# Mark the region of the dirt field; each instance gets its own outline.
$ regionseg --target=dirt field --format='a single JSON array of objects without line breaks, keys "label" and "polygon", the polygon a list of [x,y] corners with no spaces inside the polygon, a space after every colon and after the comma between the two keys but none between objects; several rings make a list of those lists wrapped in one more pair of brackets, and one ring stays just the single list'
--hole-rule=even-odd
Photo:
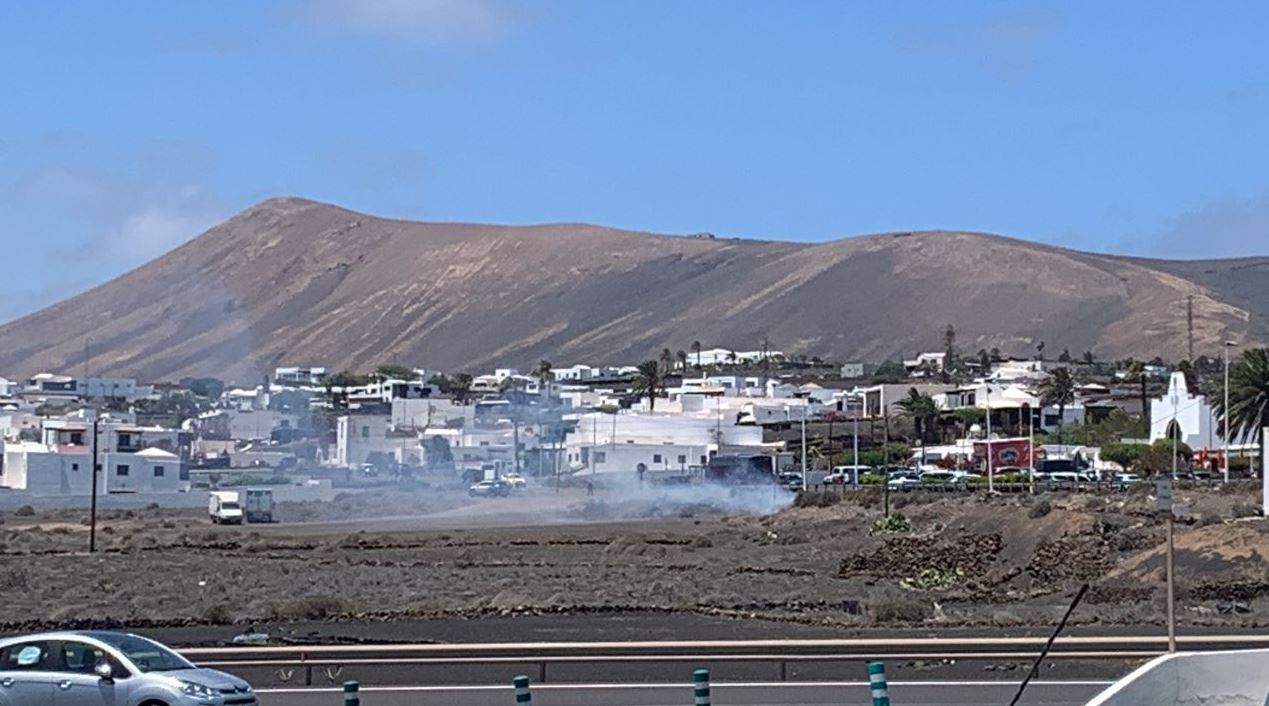
[{"label": "dirt field", "polygon": [[[731,620],[745,635],[842,634],[884,627],[923,629],[1042,628],[1055,622],[1082,581],[1094,587],[1074,617],[1076,628],[1157,625],[1162,619],[1164,525],[1155,515],[1147,486],[1127,493],[997,497],[919,493],[892,493],[893,506],[912,526],[878,534],[880,496],[860,495],[823,507],[791,507],[766,516],[735,511],[753,505],[753,498],[736,499],[731,508],[688,494],[648,499],[572,490],[532,492],[524,497],[482,500],[417,493],[367,494],[281,508],[283,524],[216,528],[193,510],[110,511],[101,518],[98,555],[88,555],[84,511],[37,511],[34,517],[5,513],[0,531],[0,630],[105,625],[138,628],[224,626],[200,631],[214,642],[252,625],[300,638],[356,634],[356,639],[453,639],[455,622],[482,619],[525,626],[526,635],[506,634],[506,639],[543,635],[553,622],[575,626],[568,639],[626,637],[621,620],[664,625],[657,637],[694,637],[702,619],[715,626]],[[1253,515],[1259,487],[1178,491],[1177,565],[1182,623],[1193,628],[1262,626],[1269,620],[1269,524]],[[301,636],[284,626],[308,625]],[[452,626],[436,636],[428,625]]]}]

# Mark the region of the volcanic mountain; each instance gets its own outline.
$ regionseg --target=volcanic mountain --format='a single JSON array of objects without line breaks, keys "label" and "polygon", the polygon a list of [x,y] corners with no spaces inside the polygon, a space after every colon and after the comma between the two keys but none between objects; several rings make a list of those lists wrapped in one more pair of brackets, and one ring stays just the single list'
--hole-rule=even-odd
[{"label": "volcanic mountain", "polygon": [[1098,357],[1184,358],[1187,347],[1187,302],[1192,302],[1196,352],[1216,354],[1225,338],[1245,343],[1269,341],[1269,258],[1210,261],[1159,261],[1084,253],[987,234],[940,231],[893,233],[811,243],[746,240],[705,235],[669,236],[578,224],[504,226],[388,220],[298,198],[277,198],[262,202],[133,272],[0,327],[0,372],[20,377],[44,370],[126,375],[152,381],[207,374],[248,382],[280,365],[323,365],[331,369],[365,370],[383,362],[472,372],[498,365],[527,366],[544,357],[559,366],[577,363],[633,363],[700,342],[706,347],[756,350],[764,338],[783,352],[872,362],[939,348],[943,330],[952,323],[962,347],[1029,355],[1042,340],[1050,354],[1091,350]]}]

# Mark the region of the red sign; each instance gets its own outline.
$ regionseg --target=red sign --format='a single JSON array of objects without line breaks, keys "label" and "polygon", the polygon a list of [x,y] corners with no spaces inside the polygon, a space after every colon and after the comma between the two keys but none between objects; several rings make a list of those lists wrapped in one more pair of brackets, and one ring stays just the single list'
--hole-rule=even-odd
[{"label": "red sign", "polygon": [[1027,438],[1013,438],[1009,439],[996,439],[989,441],[974,441],[974,454],[985,470],[987,454],[989,447],[992,457],[991,467],[995,470],[1006,467],[1028,468],[1032,465],[1031,450],[1031,441]]}]

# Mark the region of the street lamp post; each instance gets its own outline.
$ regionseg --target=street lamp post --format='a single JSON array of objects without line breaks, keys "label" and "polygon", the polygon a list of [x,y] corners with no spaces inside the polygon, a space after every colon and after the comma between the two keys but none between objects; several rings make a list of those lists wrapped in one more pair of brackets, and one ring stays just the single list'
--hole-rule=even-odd
[{"label": "street lamp post", "polygon": [[1178,439],[1180,435],[1180,428],[1177,422],[1177,417],[1178,397],[1174,385],[1171,394],[1171,400],[1173,408],[1172,422],[1169,426],[1169,434],[1172,438],[1172,478],[1174,481],[1178,479],[1178,462],[1177,458],[1178,444]]},{"label": "street lamp post", "polygon": [[98,444],[99,422],[98,417],[94,416],[92,430],[93,435],[92,446],[91,473],[90,526],[90,544],[89,549],[90,553],[95,553],[96,545],[96,525],[98,482]]},{"label": "street lamp post", "polygon": [[986,401],[986,439],[987,471],[988,487],[989,493],[994,492],[994,476],[991,432],[991,416],[990,397],[991,391],[990,382],[985,385]]},{"label": "street lamp post", "polygon": [[807,405],[804,405],[801,410],[801,457],[802,485],[803,489],[807,489],[808,485],[807,445],[806,428]]},{"label": "street lamp post", "polygon": [[1223,443],[1224,447],[1223,470],[1223,482],[1228,484],[1230,469],[1230,411],[1229,407],[1230,389],[1230,366],[1229,351],[1231,347],[1235,345],[1233,341],[1225,341],[1223,345],[1224,369],[1224,388],[1223,419]]}]

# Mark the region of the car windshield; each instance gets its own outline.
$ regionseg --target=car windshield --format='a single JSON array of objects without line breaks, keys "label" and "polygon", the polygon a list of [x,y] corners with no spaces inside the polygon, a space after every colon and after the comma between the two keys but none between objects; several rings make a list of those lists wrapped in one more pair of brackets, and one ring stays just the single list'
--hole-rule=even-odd
[{"label": "car windshield", "polygon": [[94,635],[94,637],[119,651],[142,672],[157,672],[195,669],[196,667],[178,654],[158,643],[135,635],[117,634]]},{"label": "car windshield", "polygon": [[228,510],[233,510],[240,509],[239,503],[235,502],[226,502],[222,504],[222,508]]}]

